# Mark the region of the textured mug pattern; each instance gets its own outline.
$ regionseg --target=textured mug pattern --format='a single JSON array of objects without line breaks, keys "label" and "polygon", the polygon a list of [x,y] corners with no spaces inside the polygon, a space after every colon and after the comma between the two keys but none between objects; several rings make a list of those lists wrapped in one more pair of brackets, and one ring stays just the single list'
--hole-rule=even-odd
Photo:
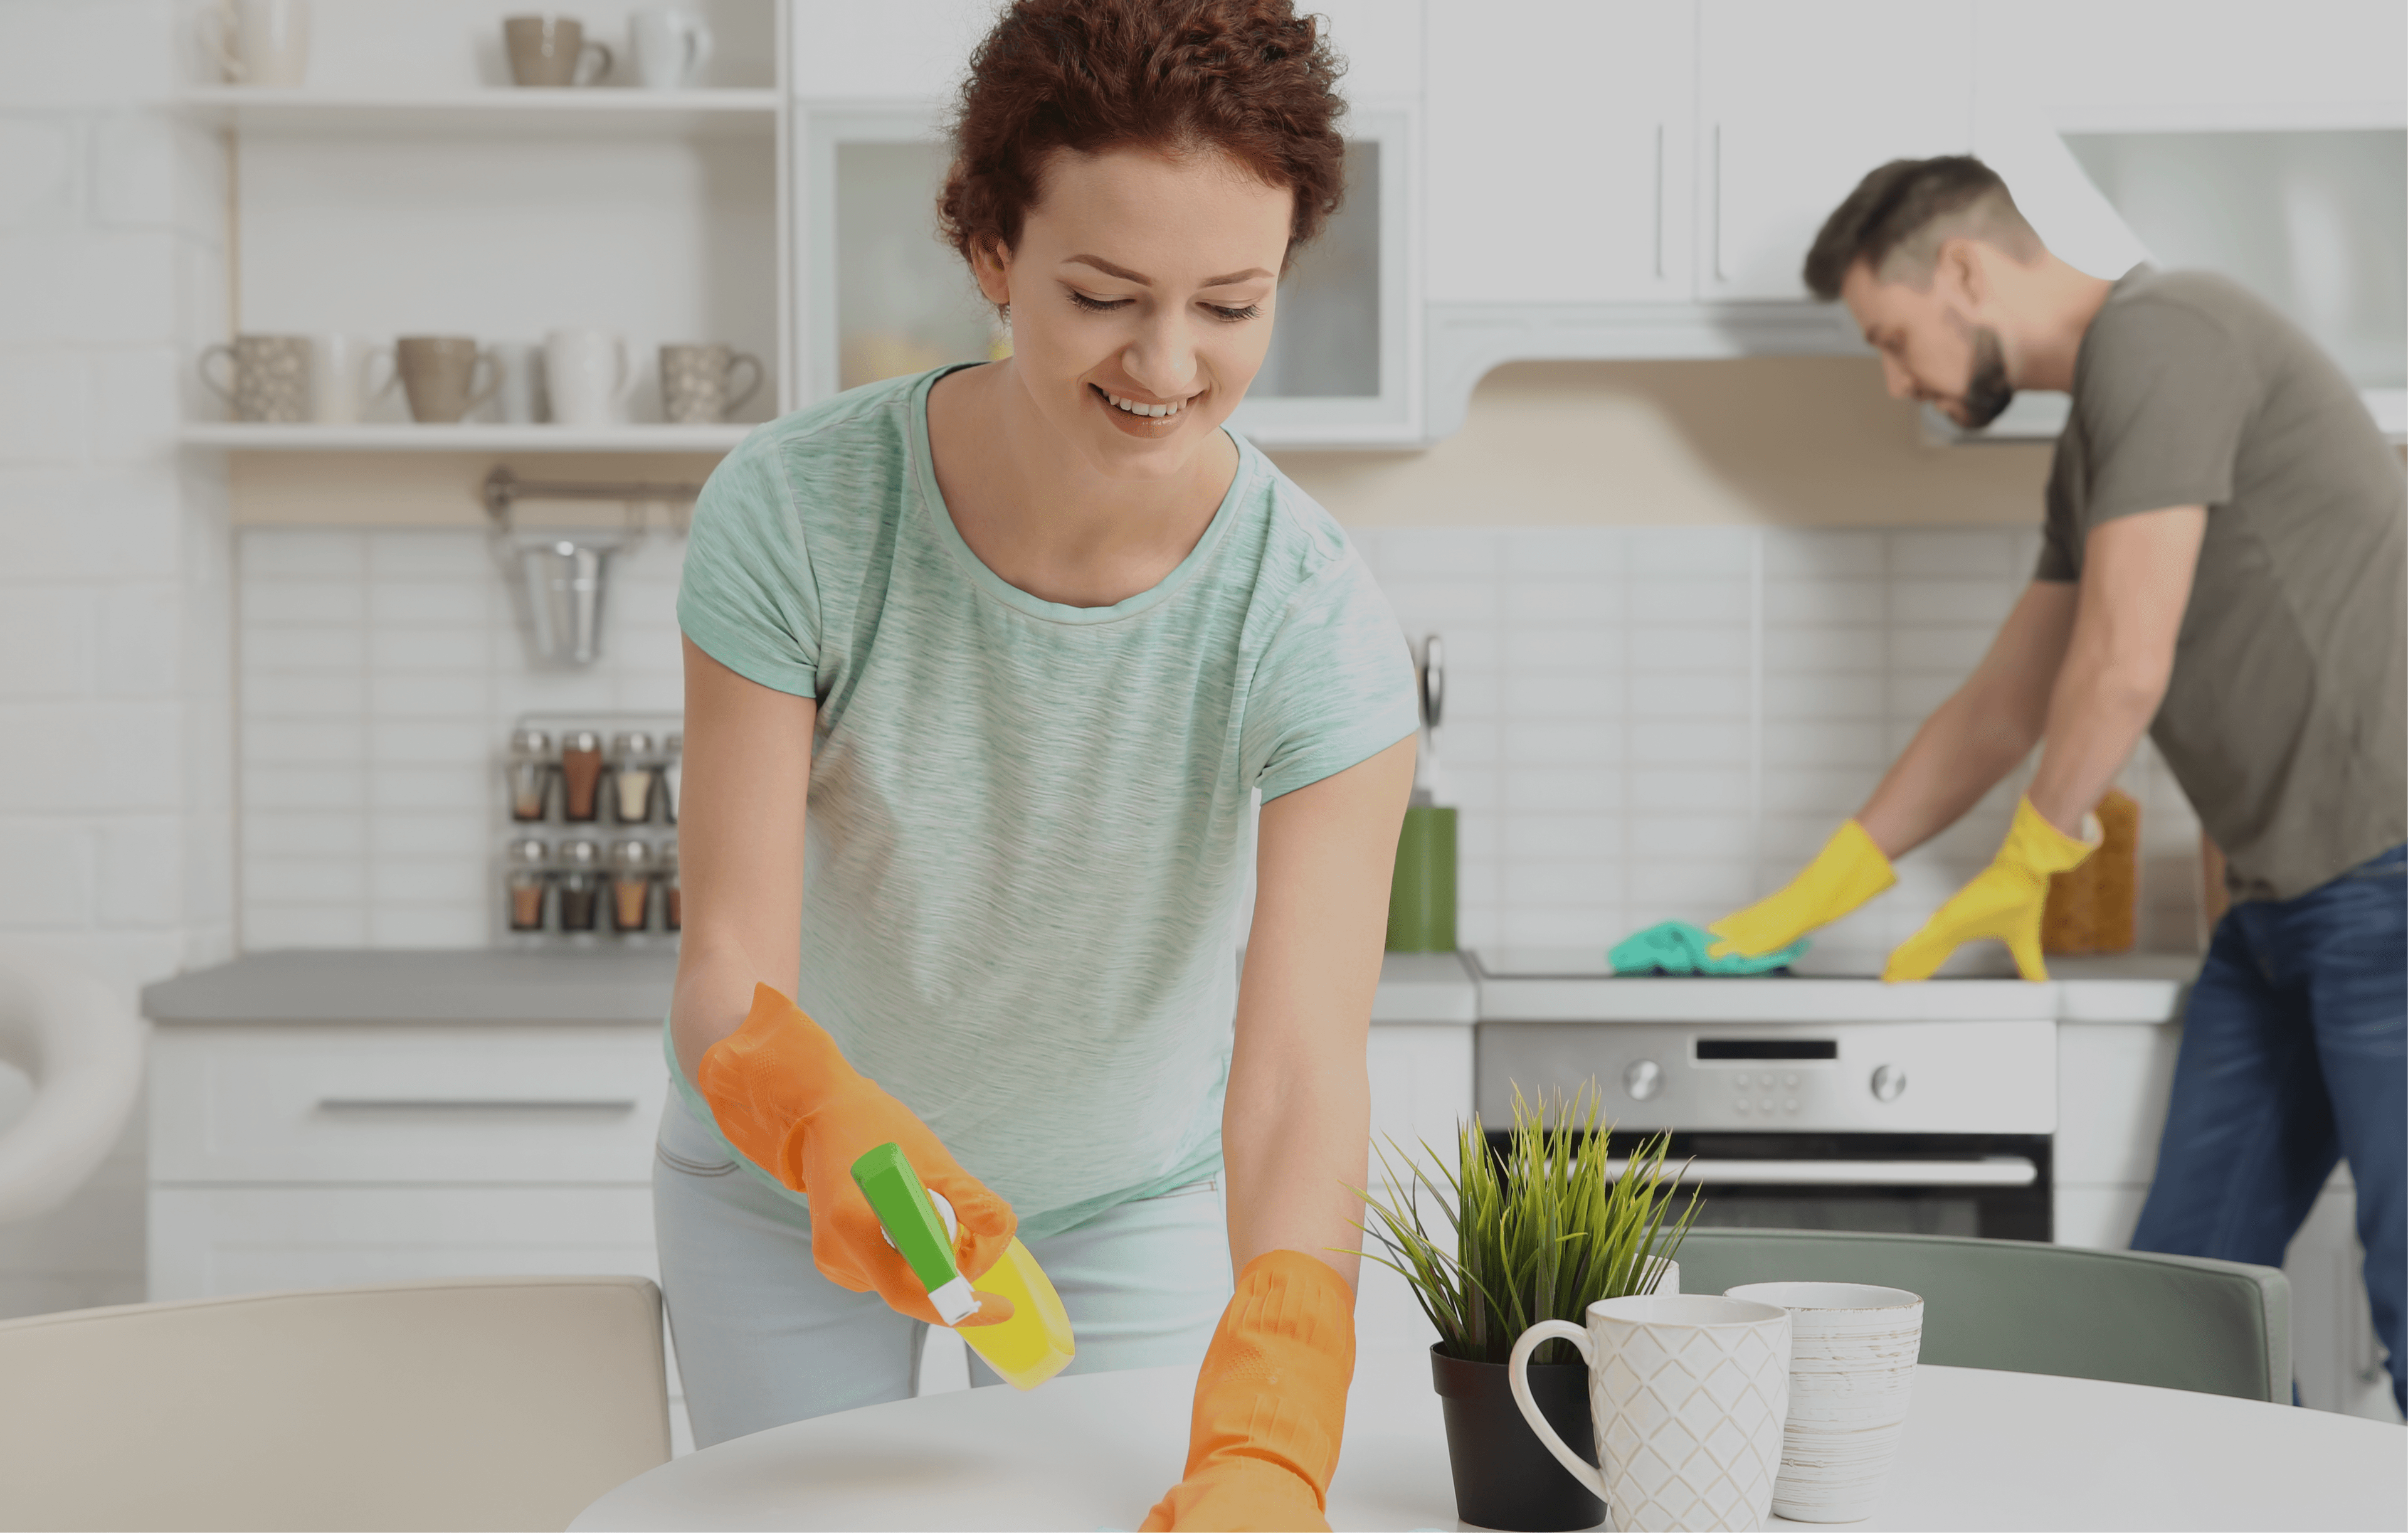
[{"label": "textured mug pattern", "polygon": [[[759,387],[765,375],[759,359],[722,344],[673,344],[659,348],[660,380],[665,416],[674,423],[702,423],[721,422],[732,410],[741,407]],[[751,377],[739,390],[734,386],[738,370],[750,367]]]},{"label": "textured mug pattern", "polygon": [[[1591,1317],[1600,1354],[1592,1376],[1592,1400],[1610,1519],[1617,1530],[1752,1529],[1763,1526],[1780,1466],[1790,1365],[1787,1320],[1738,1324],[1683,1324],[1669,1313],[1660,1322],[1605,1315]],[[1701,1300],[1657,1299],[1646,1302],[1667,1307]]]},{"label": "textured mug pattern", "polygon": [[1923,1317],[1923,1300],[1903,1290],[1848,1284],[1792,1282],[1755,1284],[1730,1289],[1727,1297],[1784,1307],[1791,1314],[1793,1339],[1782,1466],[1771,1507],[1783,1518],[1813,1523],[1856,1522],[1878,1511],[1910,1407]]},{"label": "textured mug pattern", "polygon": [[[308,337],[258,336],[238,336],[231,345],[211,345],[201,353],[198,365],[203,383],[228,400],[238,422],[294,423],[310,421],[314,410],[312,380],[312,342]],[[230,381],[222,382],[211,372],[211,364],[222,356],[229,365]]]}]

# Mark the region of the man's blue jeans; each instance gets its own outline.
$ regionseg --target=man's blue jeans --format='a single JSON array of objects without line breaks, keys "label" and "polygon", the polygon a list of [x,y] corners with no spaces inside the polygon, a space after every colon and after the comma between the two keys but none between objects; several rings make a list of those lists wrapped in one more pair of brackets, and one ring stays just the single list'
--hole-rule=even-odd
[{"label": "man's blue jeans", "polygon": [[2220,922],[2189,1001],[2156,1177],[2133,1236],[2132,1249],[2277,1265],[2338,1160],[2347,1159],[2356,1188],[2357,1224],[2375,1331],[2386,1349],[2394,1397],[2408,1411],[2402,1333],[2403,1272],[2408,1269],[2408,1182],[2403,1182],[2403,1152],[2408,1150],[2408,848],[2401,846],[2295,899],[2238,903]]}]

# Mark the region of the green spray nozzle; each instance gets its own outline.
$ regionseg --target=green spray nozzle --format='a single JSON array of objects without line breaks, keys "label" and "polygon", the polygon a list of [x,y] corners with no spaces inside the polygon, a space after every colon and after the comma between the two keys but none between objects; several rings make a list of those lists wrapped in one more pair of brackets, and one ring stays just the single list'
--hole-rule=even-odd
[{"label": "green spray nozzle", "polygon": [[978,1302],[955,1266],[951,1240],[918,1174],[898,1143],[889,1142],[871,1149],[853,1163],[852,1175],[896,1247],[928,1293],[949,1325],[976,1310]]}]

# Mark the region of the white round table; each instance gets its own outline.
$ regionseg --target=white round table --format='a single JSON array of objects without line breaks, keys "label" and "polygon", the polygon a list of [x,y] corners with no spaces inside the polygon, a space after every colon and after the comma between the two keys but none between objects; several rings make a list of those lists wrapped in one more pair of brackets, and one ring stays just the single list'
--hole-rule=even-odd
[{"label": "white round table", "polygon": [[[1853,1528],[2326,1529],[2408,1527],[2408,1430],[2324,1412],[2181,1391],[2044,1376],[1927,1366],[1918,1370],[1912,1412],[1882,1512]],[[1134,1529],[1182,1469],[1194,1370],[1160,1368],[1059,1378],[1025,1396],[998,1386],[883,1404],[775,1428],[675,1459],[606,1494],[575,1520],[572,1529]],[[1426,1354],[1382,1349],[1359,1361],[1329,1511],[1334,1529],[1458,1528],[1440,1414]]]}]

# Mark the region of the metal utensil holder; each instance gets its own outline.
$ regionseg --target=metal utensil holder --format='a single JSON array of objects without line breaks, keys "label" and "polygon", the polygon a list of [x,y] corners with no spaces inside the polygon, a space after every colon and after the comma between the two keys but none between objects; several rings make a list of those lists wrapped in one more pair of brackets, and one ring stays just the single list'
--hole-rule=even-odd
[{"label": "metal utensil holder", "polygon": [[[532,658],[539,665],[563,667],[589,666],[600,656],[603,606],[611,558],[638,545],[645,536],[644,505],[664,504],[681,535],[691,518],[678,516],[678,508],[689,508],[702,486],[691,483],[614,483],[523,480],[505,466],[495,466],[483,481],[481,498],[491,524],[491,546],[520,610]],[[616,529],[525,529],[514,525],[513,507],[525,499],[622,502],[624,524]]]}]

